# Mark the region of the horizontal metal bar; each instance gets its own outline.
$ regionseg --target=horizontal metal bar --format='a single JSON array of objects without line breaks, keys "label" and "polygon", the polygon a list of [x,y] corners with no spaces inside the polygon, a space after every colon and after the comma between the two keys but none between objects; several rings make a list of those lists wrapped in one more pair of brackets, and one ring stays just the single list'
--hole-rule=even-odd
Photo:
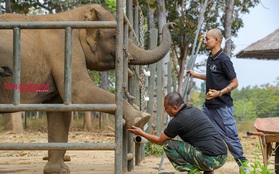
[{"label": "horizontal metal bar", "polygon": [[116,28],[117,24],[115,21],[73,21],[53,22],[24,22],[20,21],[22,22],[0,22],[0,29],[12,29],[16,27],[17,27],[21,29],[63,29],[69,26],[74,29],[87,28]]},{"label": "horizontal metal bar", "polygon": [[110,112],[115,112],[117,105],[115,104],[71,104],[67,105],[61,104],[21,104],[17,105],[9,104],[0,104],[0,113],[3,112],[8,112],[27,111],[91,111]]},{"label": "horizontal metal bar", "polygon": [[116,143],[112,142],[110,143],[0,143],[0,150],[115,150],[116,148]]}]

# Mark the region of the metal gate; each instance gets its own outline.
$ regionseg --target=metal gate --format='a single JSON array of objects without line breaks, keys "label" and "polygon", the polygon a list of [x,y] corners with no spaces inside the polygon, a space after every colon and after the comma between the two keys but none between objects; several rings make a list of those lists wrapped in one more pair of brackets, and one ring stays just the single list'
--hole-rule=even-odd
[{"label": "metal gate", "polygon": [[[122,174],[126,169],[127,165],[127,161],[132,161],[133,157],[131,150],[132,144],[126,145],[124,147],[123,143],[127,144],[133,140],[127,140],[128,135],[126,131],[123,132],[122,118],[123,120],[123,81],[128,82],[128,66],[127,59],[124,59],[123,45],[127,45],[127,41],[128,35],[136,40],[138,40],[132,25],[128,19],[129,17],[130,21],[134,17],[131,17],[132,11],[126,13],[130,15],[127,19],[123,11],[123,0],[117,0],[117,11],[116,22],[108,21],[100,21],[86,22],[82,21],[78,22],[11,22],[0,22],[0,29],[13,29],[13,50],[14,48],[13,57],[14,64],[13,67],[14,72],[13,77],[13,84],[20,84],[20,36],[21,30],[28,29],[65,29],[65,45],[64,86],[64,104],[20,104],[20,90],[18,89],[13,91],[13,104],[0,104],[0,112],[34,111],[90,111],[115,111],[115,143],[0,143],[0,150],[115,150],[115,174]],[[82,28],[116,28],[118,33],[117,37],[116,58],[116,96],[115,100],[118,105],[114,104],[71,104],[71,98],[72,54],[72,30]],[[133,163],[130,162],[128,168],[129,172],[133,167]],[[127,7],[132,6],[132,1],[127,1]],[[125,138],[123,140],[123,133]]]}]

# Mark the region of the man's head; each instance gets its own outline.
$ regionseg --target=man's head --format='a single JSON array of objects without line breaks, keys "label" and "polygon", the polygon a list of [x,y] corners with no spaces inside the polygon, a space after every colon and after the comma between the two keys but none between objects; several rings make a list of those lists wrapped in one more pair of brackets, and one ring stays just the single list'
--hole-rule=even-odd
[{"label": "man's head", "polygon": [[222,37],[223,39],[222,33],[220,29],[214,28],[216,29],[212,29],[208,31],[205,38],[205,42],[206,48],[214,52],[215,50],[216,52],[219,51],[221,49]]},{"label": "man's head", "polygon": [[171,117],[175,116],[176,113],[180,110],[184,103],[184,101],[181,95],[177,92],[172,92],[168,94],[167,94],[164,99],[164,106],[165,110]]}]

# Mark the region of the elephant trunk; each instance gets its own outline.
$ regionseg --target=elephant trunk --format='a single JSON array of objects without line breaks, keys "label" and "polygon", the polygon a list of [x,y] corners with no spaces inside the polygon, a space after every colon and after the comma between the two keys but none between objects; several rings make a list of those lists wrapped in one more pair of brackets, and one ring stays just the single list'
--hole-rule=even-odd
[{"label": "elephant trunk", "polygon": [[166,54],[168,53],[172,43],[170,29],[174,28],[175,23],[168,23],[164,25],[162,32],[162,40],[159,46],[159,47],[156,48],[152,50],[145,50],[140,48],[134,44],[133,44],[131,40],[129,40],[129,53],[128,58],[130,66],[131,65],[146,65],[151,64],[157,62],[165,57]]}]

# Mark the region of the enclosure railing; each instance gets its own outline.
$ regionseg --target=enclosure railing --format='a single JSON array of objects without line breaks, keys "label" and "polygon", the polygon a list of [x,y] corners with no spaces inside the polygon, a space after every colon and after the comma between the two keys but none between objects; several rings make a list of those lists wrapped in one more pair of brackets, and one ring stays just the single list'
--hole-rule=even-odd
[{"label": "enclosure railing", "polygon": [[[73,22],[0,22],[0,29],[13,29],[13,58],[14,62],[13,69],[14,70],[13,79],[13,84],[20,84],[20,34],[22,29],[65,29],[65,45],[64,86],[65,93],[64,94],[64,104],[20,104],[20,89],[14,90],[13,97],[13,104],[0,104],[0,112],[32,111],[109,111],[116,111],[115,132],[115,143],[0,143],[0,150],[53,150],[51,149],[60,150],[115,150],[115,173],[120,174],[122,173],[122,161],[116,159],[122,159],[122,133],[123,129],[122,124],[123,115],[122,106],[122,97],[121,92],[116,95],[116,102],[120,105],[112,104],[71,104],[71,99],[72,55],[72,29],[85,28],[118,28],[117,22],[107,21],[78,22]],[[123,77],[123,64],[120,60],[117,64],[116,72],[117,80],[118,91],[122,91]],[[116,52],[117,60],[123,59],[123,54],[121,50],[121,46],[117,45]],[[120,44],[123,39],[123,34],[120,33],[118,38],[117,44]]]}]

